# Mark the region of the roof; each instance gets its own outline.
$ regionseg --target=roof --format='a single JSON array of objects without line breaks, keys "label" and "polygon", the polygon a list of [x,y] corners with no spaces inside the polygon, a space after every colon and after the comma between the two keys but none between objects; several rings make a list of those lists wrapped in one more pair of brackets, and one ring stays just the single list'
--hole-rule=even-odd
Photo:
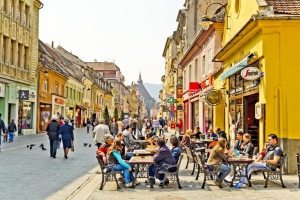
[{"label": "roof", "polygon": [[145,87],[142,82],[138,82],[137,87],[138,93],[142,95],[144,99],[148,100],[146,99],[152,99],[151,95],[150,95]]},{"label": "roof", "polygon": [[269,6],[273,6],[274,12],[280,14],[284,14],[299,15],[300,13],[300,0],[265,0],[266,2]]},{"label": "roof", "polygon": [[86,63],[96,71],[105,70],[111,70],[118,71],[120,70],[116,65],[114,62],[88,62]]}]

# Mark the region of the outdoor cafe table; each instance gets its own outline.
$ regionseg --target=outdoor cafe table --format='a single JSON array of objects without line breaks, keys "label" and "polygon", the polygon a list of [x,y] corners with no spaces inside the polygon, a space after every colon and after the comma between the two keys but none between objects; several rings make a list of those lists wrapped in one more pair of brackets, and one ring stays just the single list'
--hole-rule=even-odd
[{"label": "outdoor cafe table", "polygon": [[[134,156],[128,161],[129,165],[130,163],[133,167],[136,166],[138,167],[135,167],[135,172],[134,181],[132,181],[132,187],[134,187],[134,184],[137,178],[138,173],[140,173],[140,177],[138,178],[145,178],[149,179],[149,165],[154,164],[153,157],[154,156]],[[149,180],[150,184],[150,188],[154,187],[153,186]]]},{"label": "outdoor cafe table", "polygon": [[144,150],[134,150],[133,153],[134,155],[145,156],[151,156],[152,154],[152,157],[155,153],[156,152],[151,152]]},{"label": "outdoor cafe table", "polygon": [[141,148],[143,148],[143,144],[148,143],[150,142],[147,140],[134,140],[134,143],[139,143]]},{"label": "outdoor cafe table", "polygon": [[234,172],[234,176],[231,182],[230,187],[233,187],[233,182],[236,176],[237,177],[243,177],[247,178],[249,186],[250,187],[252,187],[252,185],[248,177],[248,165],[254,162],[254,160],[253,159],[241,158],[229,158],[227,162],[233,166]]}]

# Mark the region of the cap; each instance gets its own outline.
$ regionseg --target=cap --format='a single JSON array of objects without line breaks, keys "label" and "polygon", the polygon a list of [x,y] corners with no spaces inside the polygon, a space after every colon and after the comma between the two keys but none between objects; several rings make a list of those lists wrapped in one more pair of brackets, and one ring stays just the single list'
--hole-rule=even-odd
[{"label": "cap", "polygon": [[55,120],[57,120],[58,116],[57,118],[57,115],[52,115],[52,119]]}]

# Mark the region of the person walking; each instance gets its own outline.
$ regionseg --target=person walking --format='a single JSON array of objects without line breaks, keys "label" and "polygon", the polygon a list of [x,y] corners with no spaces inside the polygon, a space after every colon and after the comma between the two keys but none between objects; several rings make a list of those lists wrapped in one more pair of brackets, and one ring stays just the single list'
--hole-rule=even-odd
[{"label": "person walking", "polygon": [[16,123],[15,125],[14,120],[13,118],[8,126],[9,140],[8,138],[9,142],[13,142],[14,138],[14,134],[16,130],[17,132]]},{"label": "person walking", "polygon": [[112,117],[110,122],[109,125],[109,129],[112,136],[115,137],[118,132],[118,125],[116,121],[116,118],[114,117]]},{"label": "person walking", "polygon": [[109,128],[106,124],[105,126],[105,121],[104,119],[100,119],[99,122],[99,124],[94,128],[93,133],[93,138],[96,143],[98,148],[100,147],[103,142],[104,136],[106,134],[110,134],[109,129]]},{"label": "person walking", "polygon": [[123,125],[123,130],[125,130],[125,128],[128,124],[129,126],[129,121],[128,116],[125,116],[125,119],[122,121]]},{"label": "person walking", "polygon": [[60,123],[56,120],[58,119],[57,115],[53,115],[52,117],[52,121],[48,124],[46,130],[49,137],[50,143],[50,157],[56,158],[56,153],[58,141],[59,137],[58,138],[58,133],[60,129]]},{"label": "person walking", "polygon": [[91,121],[88,117],[86,121],[87,131],[87,135],[89,132],[89,130],[91,125]]},{"label": "person walking", "polygon": [[139,134],[142,136],[143,135],[142,132],[143,126],[143,122],[141,118],[139,118],[137,123],[138,133]]},{"label": "person walking", "polygon": [[[182,133],[183,122],[181,118],[180,118],[178,123],[177,126],[179,133],[179,137]],[[176,131],[175,134],[176,136]]]},{"label": "person walking", "polygon": [[0,152],[1,150],[1,135],[2,135],[1,131],[2,129],[4,135],[6,133],[5,128],[6,130],[5,125],[5,124],[3,120],[1,119],[2,115],[0,112]]},{"label": "person walking", "polygon": [[138,137],[138,135],[136,130],[137,128],[137,121],[135,117],[132,121],[132,126],[131,126],[133,133],[134,136],[135,134],[137,139]]},{"label": "person walking", "polygon": [[159,123],[159,136],[164,135],[164,128],[166,124],[165,125],[165,120],[161,117],[160,116]]},{"label": "person walking", "polygon": [[120,118],[119,118],[117,122],[118,126],[118,133],[121,133],[122,131],[123,124]]},{"label": "person walking", "polygon": [[65,159],[68,159],[68,154],[69,150],[72,146],[74,141],[74,137],[73,128],[70,124],[69,126],[69,120],[68,118],[64,118],[64,120],[65,124],[60,128],[59,132],[62,136],[62,140],[64,152],[64,155]]}]

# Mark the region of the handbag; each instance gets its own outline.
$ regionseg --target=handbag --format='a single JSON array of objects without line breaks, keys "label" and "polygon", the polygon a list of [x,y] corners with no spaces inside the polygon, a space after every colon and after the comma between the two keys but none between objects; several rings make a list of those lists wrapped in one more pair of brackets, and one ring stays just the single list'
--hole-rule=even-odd
[{"label": "handbag", "polygon": [[74,144],[72,144],[71,151],[74,152]]}]

